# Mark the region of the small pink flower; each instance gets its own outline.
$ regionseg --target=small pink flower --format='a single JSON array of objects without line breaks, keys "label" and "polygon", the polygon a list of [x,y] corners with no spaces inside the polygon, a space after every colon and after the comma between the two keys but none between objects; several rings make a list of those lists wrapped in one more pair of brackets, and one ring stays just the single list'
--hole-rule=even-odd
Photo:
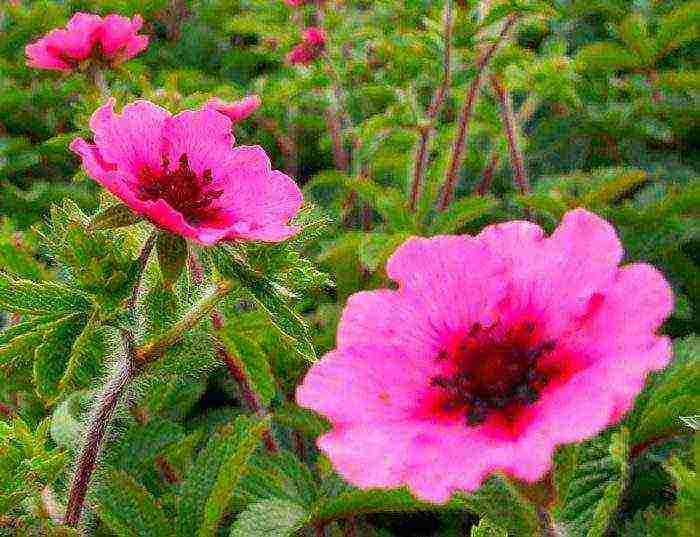
[{"label": "small pink flower", "polygon": [[27,65],[36,68],[53,70],[70,71],[77,69],[80,63],[88,59],[114,66],[135,56],[148,46],[148,36],[136,35],[143,22],[138,14],[131,19],[115,14],[111,14],[104,18],[94,14],[76,13],[70,20],[65,29],[55,29],[34,43],[26,45]]},{"label": "small pink flower", "polygon": [[302,194],[293,180],[283,173],[271,169],[270,161],[263,149],[257,146],[241,146],[233,148],[232,124],[229,118],[207,107],[195,111],[187,110],[173,116],[166,110],[148,101],[138,100],[124,107],[121,116],[114,113],[114,98],[95,111],[90,121],[95,143],[91,144],[78,137],[71,144],[70,149],[81,156],[87,173],[135,211],[146,216],[157,226],[205,245],[211,245],[223,239],[240,239],[271,242],[279,242],[297,233],[299,227],[287,225],[298,212],[302,202]]},{"label": "small pink flower", "polygon": [[251,95],[239,100],[232,102],[227,102],[214,98],[207,102],[206,106],[211,108],[229,117],[234,124],[235,124],[247,118],[261,106],[261,100],[259,96],[255,95]]},{"label": "small pink flower", "polygon": [[388,261],[387,274],[398,283],[398,290],[383,289],[358,293],[350,297],[338,327],[337,348],[313,365],[297,393],[297,402],[328,417],[334,428],[317,442],[346,480],[362,488],[408,485],[420,499],[445,503],[456,490],[475,490],[492,472],[501,471],[533,483],[548,473],[556,445],[586,440],[617,420],[630,408],[649,372],[663,368],[671,357],[670,339],[654,334],[672,309],[673,295],[662,274],[646,263],[619,267],[623,252],[613,227],[592,213],[579,209],[569,212],[550,238],[536,225],[518,221],[486,227],[478,236],[445,236],[409,239]]},{"label": "small pink flower", "polygon": [[284,0],[284,4],[288,6],[289,7],[298,7],[303,5],[316,4],[321,4],[325,1],[323,0]]},{"label": "small pink flower", "polygon": [[321,55],[325,48],[326,40],[326,35],[323,28],[309,27],[302,33],[302,41],[293,48],[291,52],[287,55],[287,60],[292,64],[299,64],[308,65]]}]

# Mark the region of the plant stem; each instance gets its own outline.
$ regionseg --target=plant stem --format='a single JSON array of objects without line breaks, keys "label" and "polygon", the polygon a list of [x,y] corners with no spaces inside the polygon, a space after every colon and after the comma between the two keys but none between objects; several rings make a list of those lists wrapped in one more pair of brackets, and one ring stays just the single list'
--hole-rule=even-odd
[{"label": "plant stem", "polygon": [[515,116],[513,110],[510,94],[507,90],[501,83],[496,76],[491,76],[491,84],[499,100],[499,109],[502,122],[508,143],[511,165],[515,180],[523,194],[531,190],[526,174],[522,151],[518,143],[517,127],[515,123]]},{"label": "plant stem", "polygon": [[136,371],[134,365],[135,351],[133,337],[129,331],[122,331],[122,338],[125,348],[123,359],[118,362],[115,369],[105,384],[99,397],[96,405],[88,419],[84,444],[76,462],[76,470],[71,483],[66,511],[65,524],[74,527],[79,523],[89,483],[95,468],[107,428],[113,417],[118,403],[125,388],[133,378]]},{"label": "plant stem", "polygon": [[211,313],[218,301],[229,293],[232,288],[232,284],[228,281],[224,280],[220,280],[213,288],[209,290],[205,296],[187,312],[181,320],[176,323],[163,335],[159,338],[144,345],[136,350],[136,360],[139,365],[144,365],[157,359],[170,347],[178,343],[182,338],[185,332],[197,325],[205,316]]},{"label": "plant stem", "polygon": [[93,76],[93,81],[95,85],[99,90],[103,98],[106,98],[110,96],[110,90],[105,77],[103,69],[98,67],[91,71]]},{"label": "plant stem", "polygon": [[325,532],[325,524],[323,523],[318,523],[315,527],[315,529],[316,537],[325,537],[326,533]]},{"label": "plant stem", "polygon": [[493,181],[493,176],[500,160],[497,150],[495,148],[490,151],[489,162],[483,173],[481,183],[476,190],[476,194],[482,196],[486,194],[490,188]]},{"label": "plant stem", "polygon": [[470,86],[467,98],[463,106],[460,117],[457,134],[454,140],[450,162],[444,178],[442,192],[437,207],[438,211],[444,211],[452,200],[458,173],[460,168],[470,121],[472,116],[483,73],[493,55],[503,41],[518,18],[518,14],[511,14],[507,18],[495,41],[485,51],[476,62],[476,72],[475,77]]},{"label": "plant stem", "polygon": [[137,281],[135,282],[131,298],[128,304],[128,307],[134,307],[137,303],[141,289],[141,285],[144,273],[149,259],[155,244],[158,232],[155,229],[146,240],[142,248],[138,259],[139,267]]},{"label": "plant stem", "polygon": [[415,211],[420,197],[428,160],[428,150],[434,130],[434,122],[445,101],[451,81],[452,23],[452,0],[445,0],[444,17],[444,41],[445,45],[443,60],[443,79],[434,94],[426,115],[431,125],[420,127],[420,136],[416,153],[409,203],[410,210]]}]

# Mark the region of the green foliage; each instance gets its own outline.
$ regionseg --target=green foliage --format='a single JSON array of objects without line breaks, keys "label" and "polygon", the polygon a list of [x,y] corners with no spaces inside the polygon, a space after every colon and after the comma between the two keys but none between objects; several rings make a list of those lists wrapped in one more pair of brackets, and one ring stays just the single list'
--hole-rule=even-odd
[{"label": "green foliage", "polygon": [[291,537],[302,527],[306,512],[302,507],[292,502],[281,500],[265,500],[252,505],[241,514],[231,528],[229,537]]}]

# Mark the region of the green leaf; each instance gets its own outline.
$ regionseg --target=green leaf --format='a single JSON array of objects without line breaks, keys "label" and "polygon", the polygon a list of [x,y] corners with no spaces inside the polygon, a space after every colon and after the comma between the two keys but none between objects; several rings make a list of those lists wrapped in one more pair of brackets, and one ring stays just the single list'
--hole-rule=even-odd
[{"label": "green leaf", "polygon": [[685,426],[680,417],[695,414],[700,408],[700,336],[691,336],[684,339],[676,341],[674,345],[674,358],[671,364],[663,371],[652,376],[648,382],[647,386],[638,399],[634,410],[630,418],[630,427],[633,445],[640,445],[657,438],[661,438],[684,432]]},{"label": "green leaf", "polygon": [[639,68],[641,64],[640,58],[627,49],[617,44],[610,42],[598,42],[586,46],[579,51],[576,57],[576,63],[578,71],[603,71],[608,72],[620,70],[631,70]]},{"label": "green leaf", "polygon": [[62,283],[47,281],[39,283],[23,279],[16,279],[5,273],[0,272],[0,309],[5,309],[12,312],[36,315],[56,314],[61,312],[72,313],[79,311],[87,311],[90,307],[89,298],[83,293],[76,289]]},{"label": "green leaf", "polygon": [[230,247],[210,248],[218,268],[225,277],[237,278],[257,304],[266,311],[274,325],[285,335],[294,341],[297,352],[306,359],[312,361],[316,361],[316,355],[307,326],[296,312],[286,303],[289,293],[283,288],[270,279],[270,277],[253,269],[241,253]]},{"label": "green leaf", "polygon": [[81,441],[84,430],[82,423],[77,418],[81,412],[81,404],[85,396],[84,392],[77,392],[72,394],[65,400],[56,407],[52,415],[50,431],[51,437],[57,445],[70,449],[74,449],[81,445]]},{"label": "green leaf", "polygon": [[36,348],[33,372],[35,387],[37,394],[50,403],[59,395],[59,383],[65,373],[74,342],[85,326],[85,318],[77,314],[73,314],[64,317],[54,322],[45,332],[41,344]]},{"label": "green leaf", "polygon": [[472,526],[470,537],[508,537],[507,531],[495,525],[485,518],[482,518],[477,526]]},{"label": "green leaf", "polygon": [[395,234],[379,233],[368,233],[363,235],[360,243],[358,252],[360,260],[369,271],[375,271],[385,266],[388,259],[391,255],[410,235],[402,233]]},{"label": "green leaf", "polygon": [[244,418],[239,418],[232,424],[222,427],[218,432],[211,436],[207,444],[199,454],[187,477],[181,485],[178,509],[178,535],[185,537],[197,535],[203,521],[209,520],[210,514],[205,516],[205,512],[214,508],[207,507],[209,499],[215,490],[222,486],[219,480],[222,468],[234,461],[237,452],[249,430],[260,423]]},{"label": "green leaf", "polygon": [[229,537],[291,537],[304,526],[307,513],[304,508],[292,502],[284,500],[265,500],[260,502],[253,504],[240,514],[230,529]]},{"label": "green leaf", "polygon": [[42,341],[44,332],[51,324],[58,319],[58,316],[47,315],[34,318],[5,328],[0,334],[0,365],[10,364],[15,361],[32,356],[35,349]]},{"label": "green leaf", "polygon": [[275,380],[271,371],[268,358],[257,342],[241,334],[233,322],[229,322],[219,331],[218,336],[231,357],[243,371],[252,389],[259,395],[262,406],[268,406],[276,392]]},{"label": "green leaf", "polygon": [[110,229],[129,226],[135,224],[144,219],[143,215],[136,213],[129,207],[123,204],[117,204],[108,207],[93,216],[88,227],[89,230],[95,230]]},{"label": "green leaf", "polygon": [[322,434],[329,431],[331,427],[327,420],[320,415],[312,411],[300,407],[292,403],[288,403],[277,408],[273,415],[273,419],[283,425],[295,430],[313,440]]},{"label": "green leaf", "polygon": [[246,469],[248,462],[260,443],[262,435],[269,427],[269,418],[258,422],[252,422],[241,431],[234,451],[221,464],[218,475],[204,506],[204,516],[203,523],[198,532],[199,537],[215,536],[218,526],[226,511],[238,483]]},{"label": "green leaf", "polygon": [[188,250],[187,243],[183,237],[161,230],[158,234],[156,242],[156,246],[160,268],[166,288],[170,288],[182,273],[187,260]]},{"label": "green leaf", "polygon": [[154,537],[167,537],[172,536],[172,524],[153,496],[132,477],[124,471],[107,468],[103,473],[103,477],[100,481],[99,493],[95,495],[98,516],[106,525],[120,537],[140,537],[148,535]]},{"label": "green leaf", "polygon": [[59,383],[59,389],[63,391],[77,387],[88,387],[100,373],[104,357],[107,351],[105,343],[105,329],[99,325],[98,314],[93,314],[80,334],[73,343],[65,371]]},{"label": "green leaf", "polygon": [[603,438],[597,438],[579,446],[578,461],[570,483],[565,501],[557,516],[572,535],[584,535],[588,537],[603,537],[617,509],[629,476],[629,434],[625,428],[612,434],[609,443]]},{"label": "green leaf", "polygon": [[429,234],[445,234],[456,233],[465,225],[492,212],[498,206],[498,202],[495,198],[488,196],[474,196],[460,199],[450,205],[448,209],[437,215],[429,228]]}]

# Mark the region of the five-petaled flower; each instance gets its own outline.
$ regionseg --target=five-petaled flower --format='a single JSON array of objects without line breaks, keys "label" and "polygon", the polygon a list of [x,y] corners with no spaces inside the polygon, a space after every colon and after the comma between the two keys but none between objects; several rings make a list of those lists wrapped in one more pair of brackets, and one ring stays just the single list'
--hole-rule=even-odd
[{"label": "five-petaled flower", "polygon": [[326,34],[324,28],[314,27],[309,27],[302,33],[302,41],[295,46],[287,56],[287,60],[292,64],[301,64],[306,65],[311,63],[322,54],[325,49],[326,39]]},{"label": "five-petaled flower", "polygon": [[227,116],[235,124],[245,119],[255,112],[261,106],[261,98],[257,95],[251,95],[232,102],[223,101],[217,98],[210,99],[205,105]]},{"label": "five-petaled flower", "polygon": [[27,65],[31,67],[51,70],[72,71],[79,68],[83,62],[89,59],[100,64],[115,66],[135,56],[148,47],[148,36],[137,34],[143,23],[142,17],[135,15],[132,19],[116,14],[110,14],[103,18],[97,15],[85,13],[76,13],[70,20],[64,29],[55,29],[37,41],[26,46]]},{"label": "five-petaled flower", "polygon": [[187,110],[173,116],[166,110],[148,101],[138,100],[124,107],[121,116],[114,113],[114,98],[95,111],[89,123],[94,135],[94,145],[78,137],[71,144],[71,149],[81,157],[87,173],[137,213],[143,214],[157,226],[205,245],[228,239],[274,242],[281,241],[297,233],[298,227],[288,223],[299,212],[303,195],[293,180],[280,171],[272,170],[269,158],[260,146],[240,146],[233,148],[232,124],[229,118],[207,107],[197,110]]},{"label": "five-petaled flower", "polygon": [[673,295],[662,274],[647,264],[619,265],[624,251],[611,225],[581,208],[566,214],[559,228],[548,238],[537,225],[517,221],[489,226],[476,236],[444,236],[409,239],[388,261],[387,272],[399,287],[357,293],[350,298],[338,326],[337,348],[313,365],[297,393],[297,402],[328,417],[334,428],[317,442],[346,480],[363,488],[408,485],[420,499],[445,503],[455,490],[474,490],[495,470],[529,482],[537,481],[549,471],[555,446],[585,440],[621,418],[642,388],[648,372],[665,367],[671,357],[670,340],[655,333],[672,309]]}]

